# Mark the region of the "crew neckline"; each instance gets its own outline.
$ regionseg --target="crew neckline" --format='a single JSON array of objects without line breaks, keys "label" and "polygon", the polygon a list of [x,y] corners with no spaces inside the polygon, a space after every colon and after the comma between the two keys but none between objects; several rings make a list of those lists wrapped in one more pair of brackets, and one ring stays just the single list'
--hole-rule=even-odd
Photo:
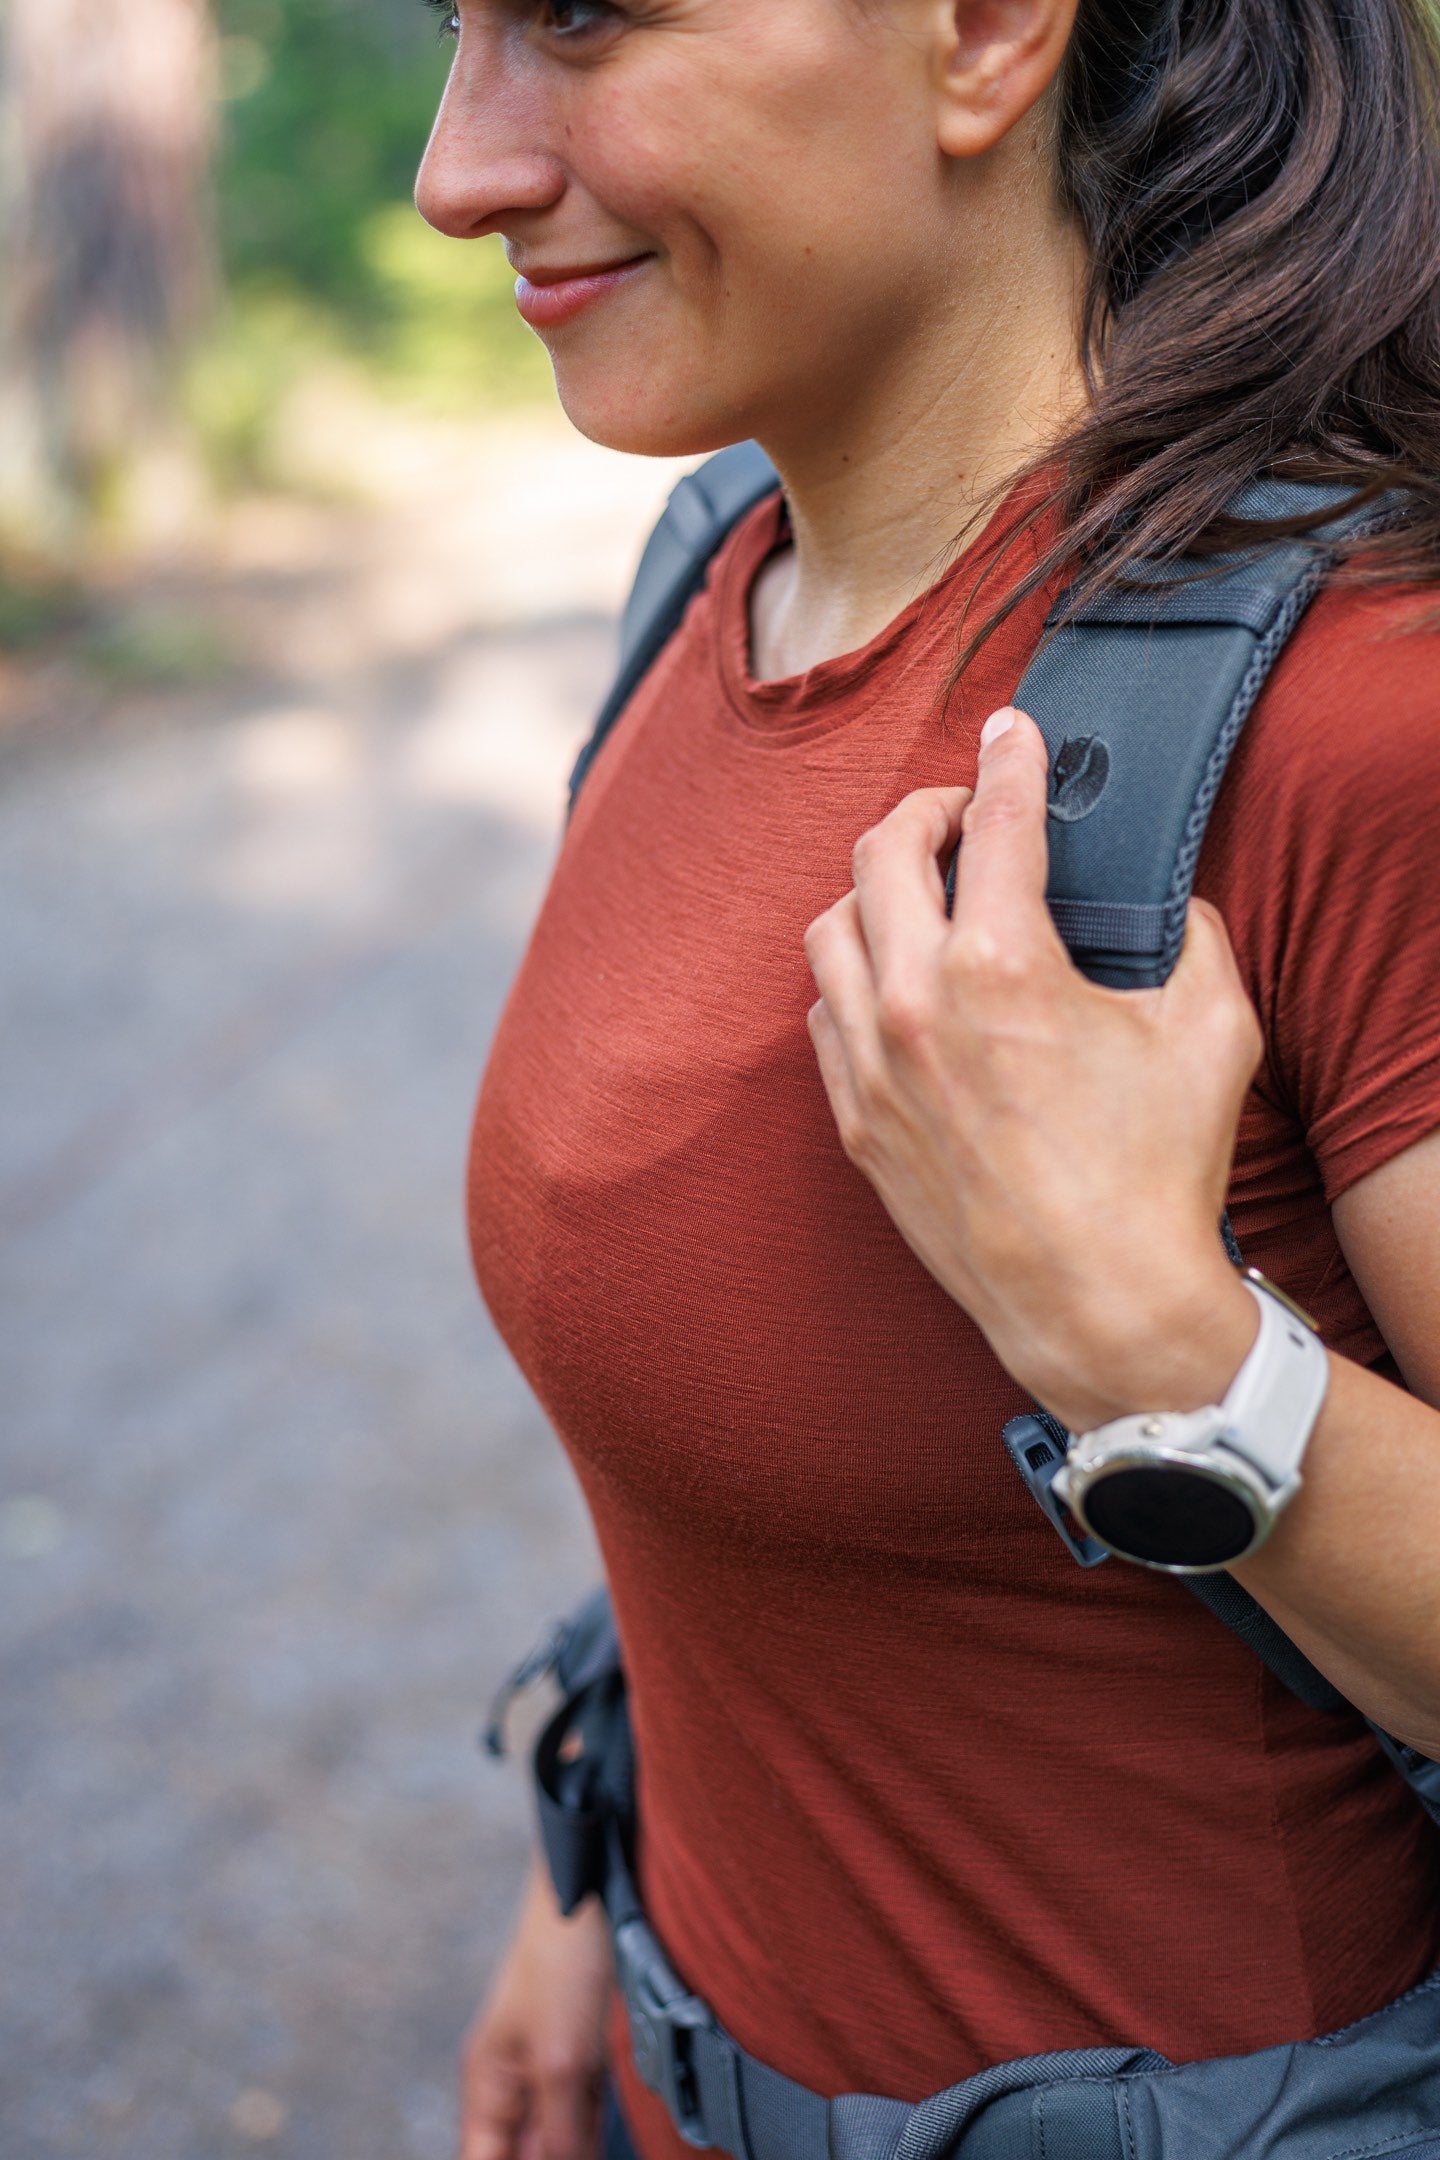
[{"label": "crew neckline", "polygon": [[957,583],[974,578],[976,586],[1002,548],[1034,494],[1034,483],[1021,480],[1008,492],[985,527],[905,607],[862,646],[823,660],[791,676],[758,679],[751,670],[751,598],[759,573],[787,543],[790,525],[782,492],[767,496],[744,518],[722,552],[713,586],[714,635],[721,678],[729,711],[748,730],[765,740],[792,742],[846,724],[863,705],[853,694],[867,676],[889,663],[907,670],[914,665],[934,674],[942,642],[953,658],[960,611],[944,605]]}]

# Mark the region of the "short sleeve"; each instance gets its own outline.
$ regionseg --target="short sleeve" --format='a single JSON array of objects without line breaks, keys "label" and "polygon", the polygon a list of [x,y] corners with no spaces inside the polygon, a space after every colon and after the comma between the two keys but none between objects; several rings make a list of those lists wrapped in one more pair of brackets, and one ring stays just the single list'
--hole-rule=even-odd
[{"label": "short sleeve", "polygon": [[1339,589],[1321,596],[1283,656],[1231,762],[1202,855],[1196,890],[1221,908],[1265,1031],[1268,1065],[1258,1084],[1294,1114],[1319,1169],[1327,1201],[1440,1126],[1440,638],[1414,597]]}]

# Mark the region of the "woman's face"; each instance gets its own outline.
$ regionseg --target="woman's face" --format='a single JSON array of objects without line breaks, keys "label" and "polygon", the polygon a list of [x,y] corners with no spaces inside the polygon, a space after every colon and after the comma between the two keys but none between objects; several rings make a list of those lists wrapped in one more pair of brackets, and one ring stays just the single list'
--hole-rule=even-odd
[{"label": "woman's face", "polygon": [[[951,327],[977,257],[994,248],[996,157],[1038,161],[1033,141],[966,159],[943,147],[947,62],[938,27],[951,19],[941,0],[459,0],[460,46],[416,194],[427,220],[457,238],[503,233],[525,315],[550,349],[563,406],[581,431],[613,447],[655,454],[695,453],[754,434],[774,448],[838,423],[859,399],[881,394],[898,355]],[[1027,14],[1027,0],[971,0],[983,35],[988,24]]]}]

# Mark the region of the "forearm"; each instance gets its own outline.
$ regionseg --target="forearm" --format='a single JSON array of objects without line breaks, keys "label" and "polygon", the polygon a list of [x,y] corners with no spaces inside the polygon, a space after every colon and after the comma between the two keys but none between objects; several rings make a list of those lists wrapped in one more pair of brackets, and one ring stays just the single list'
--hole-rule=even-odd
[{"label": "forearm", "polygon": [[1331,1356],[1330,1393],[1307,1452],[1302,1487],[1264,1549],[1234,1570],[1236,1577],[1337,1687],[1377,1723],[1426,1754],[1440,1758],[1440,1412],[1346,1359]]},{"label": "forearm", "polygon": [[[1331,1355],[1328,1396],[1305,1455],[1302,1486],[1264,1548],[1232,1572],[1325,1675],[1376,1722],[1425,1753],[1440,1757],[1440,1411],[1347,1359]],[[1198,1274],[1185,1302],[1135,1315],[1127,1329],[1123,1312],[1088,1311],[1056,1334],[1071,1337],[1070,1375],[1046,1388],[1044,1375],[1030,1376],[1044,1400],[1073,1430],[1142,1409],[1190,1409],[1220,1399],[1254,1338],[1254,1303],[1224,1261]]]}]

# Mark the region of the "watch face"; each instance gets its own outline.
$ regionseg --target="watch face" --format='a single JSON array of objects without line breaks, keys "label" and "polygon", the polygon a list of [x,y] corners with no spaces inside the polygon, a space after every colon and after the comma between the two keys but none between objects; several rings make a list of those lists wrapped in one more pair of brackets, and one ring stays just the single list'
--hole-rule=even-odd
[{"label": "watch face", "polygon": [[1085,1524],[1101,1541],[1123,1556],[1154,1567],[1196,1570],[1219,1568],[1243,1556],[1255,1544],[1259,1527],[1253,1504],[1231,1485],[1202,1472],[1171,1464],[1123,1467],[1099,1475],[1085,1488],[1082,1505]]}]

